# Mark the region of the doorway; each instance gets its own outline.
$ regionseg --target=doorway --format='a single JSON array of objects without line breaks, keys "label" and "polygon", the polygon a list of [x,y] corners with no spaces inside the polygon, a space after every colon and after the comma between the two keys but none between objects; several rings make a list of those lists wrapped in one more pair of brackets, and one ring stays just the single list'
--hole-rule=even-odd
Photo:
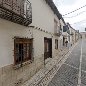
[{"label": "doorway", "polygon": [[63,37],[63,46],[65,46],[65,37]]},{"label": "doorway", "polygon": [[48,38],[44,37],[44,60],[48,58],[52,58],[52,38]]}]

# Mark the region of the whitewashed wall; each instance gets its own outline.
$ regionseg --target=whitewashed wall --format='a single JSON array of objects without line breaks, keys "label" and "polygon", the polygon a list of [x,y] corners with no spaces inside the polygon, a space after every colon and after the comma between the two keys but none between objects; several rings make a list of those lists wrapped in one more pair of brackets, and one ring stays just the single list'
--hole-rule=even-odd
[{"label": "whitewashed wall", "polygon": [[[33,38],[31,37],[35,38],[33,39],[34,55],[35,59],[38,58],[42,57],[42,56],[44,53],[44,37],[51,38],[52,38],[52,53],[54,58],[55,44],[55,37],[50,34],[36,30],[14,23],[11,22],[3,19],[0,19],[0,67],[1,67],[15,63],[14,62],[14,50],[13,52],[14,48],[14,36],[24,37]],[[49,4],[46,4],[45,0],[29,0],[32,4],[32,24],[30,25],[38,27],[52,33],[54,33],[54,18],[59,22],[58,18],[56,17],[51,9],[48,5]]]},{"label": "whitewashed wall", "polygon": [[14,36],[24,37],[26,37],[30,38],[31,37],[30,33],[30,31],[32,35],[32,31],[28,28],[14,23],[1,19],[0,20],[0,67],[1,67],[15,63],[14,62],[14,58],[13,54],[14,46],[14,38],[13,40]]},{"label": "whitewashed wall", "polygon": [[54,56],[55,44],[55,38],[52,34],[46,33],[42,31],[34,29],[33,30],[33,39],[34,37],[33,42],[34,46],[33,44],[34,52],[34,56],[35,58],[33,59],[37,59],[43,56],[44,54],[44,37],[51,38],[52,38],[52,53]]},{"label": "whitewashed wall", "polygon": [[10,22],[6,20],[0,19],[0,67],[1,67],[15,63],[14,62],[14,58],[13,54],[14,56],[14,50],[13,52],[14,48],[14,39],[12,39],[16,36],[23,37],[33,38],[31,37],[35,38],[33,40],[33,44],[34,58],[34,59],[38,58],[37,59],[41,57],[42,58],[43,58],[44,50],[44,37],[51,38],[52,38],[52,53],[54,57],[55,45],[55,37],[52,35],[48,33],[47,33],[34,29],[19,25],[15,23]]},{"label": "whitewashed wall", "polygon": [[5,66],[11,64],[13,64],[14,60],[14,55],[13,57],[14,53],[13,55],[14,50],[13,52],[14,48],[14,38],[13,40],[14,36],[25,37],[31,38],[32,34],[32,31],[28,28],[15,23],[13,23],[9,21],[2,19],[0,19],[0,67]]},{"label": "whitewashed wall", "polygon": [[28,0],[31,2],[32,6],[32,24],[30,24],[37,27],[41,27],[40,28],[48,31],[53,33],[54,31],[54,18],[58,21],[57,15],[56,17],[53,12],[49,6],[45,1],[46,0]]}]

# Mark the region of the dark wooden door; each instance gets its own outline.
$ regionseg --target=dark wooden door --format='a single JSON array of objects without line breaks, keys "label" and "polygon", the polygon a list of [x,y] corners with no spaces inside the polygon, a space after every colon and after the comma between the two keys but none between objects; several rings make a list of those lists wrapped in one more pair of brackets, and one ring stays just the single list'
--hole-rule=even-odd
[{"label": "dark wooden door", "polygon": [[44,38],[44,60],[48,58],[52,58],[52,39],[50,38]]},{"label": "dark wooden door", "polygon": [[65,44],[65,38],[63,36],[63,47]]}]

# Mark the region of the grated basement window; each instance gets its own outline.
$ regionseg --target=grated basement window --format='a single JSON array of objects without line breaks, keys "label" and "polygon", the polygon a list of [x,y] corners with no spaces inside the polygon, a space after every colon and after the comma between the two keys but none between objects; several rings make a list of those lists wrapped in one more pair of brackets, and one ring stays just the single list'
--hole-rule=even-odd
[{"label": "grated basement window", "polygon": [[14,61],[15,65],[20,64],[24,62],[32,59],[32,39],[20,38],[15,38],[14,41]]}]

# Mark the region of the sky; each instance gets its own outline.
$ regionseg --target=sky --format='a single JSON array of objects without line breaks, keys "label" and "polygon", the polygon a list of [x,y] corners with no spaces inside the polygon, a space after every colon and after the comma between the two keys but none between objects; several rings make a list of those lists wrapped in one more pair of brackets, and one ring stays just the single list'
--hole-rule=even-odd
[{"label": "sky", "polygon": [[[86,6],[86,0],[53,0],[59,11],[62,15],[67,14],[65,13],[69,13],[81,7],[83,7],[84,8],[79,9],[79,10],[67,15],[63,16],[63,17],[65,21],[65,22],[69,22],[73,28],[80,31],[80,32],[84,32],[86,27],[86,7],[85,4]],[[82,6],[85,6],[85,7],[84,7]]]}]

